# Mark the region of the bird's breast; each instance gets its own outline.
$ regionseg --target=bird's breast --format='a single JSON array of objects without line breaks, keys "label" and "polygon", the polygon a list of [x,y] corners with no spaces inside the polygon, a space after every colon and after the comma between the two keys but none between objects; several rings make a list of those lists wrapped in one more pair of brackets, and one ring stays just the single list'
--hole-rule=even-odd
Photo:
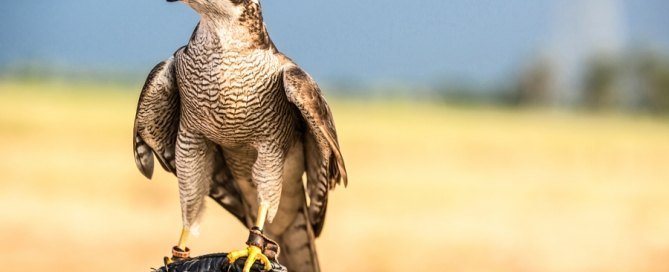
[{"label": "bird's breast", "polygon": [[279,62],[273,54],[265,50],[259,50],[248,53],[193,50],[187,51],[180,56],[179,63],[177,67],[177,75],[182,101],[183,113],[189,121],[189,126],[198,130],[209,138],[218,142],[223,145],[231,145],[248,142],[259,135],[266,131],[265,127],[274,117],[273,109],[284,95],[281,85],[281,67]]}]

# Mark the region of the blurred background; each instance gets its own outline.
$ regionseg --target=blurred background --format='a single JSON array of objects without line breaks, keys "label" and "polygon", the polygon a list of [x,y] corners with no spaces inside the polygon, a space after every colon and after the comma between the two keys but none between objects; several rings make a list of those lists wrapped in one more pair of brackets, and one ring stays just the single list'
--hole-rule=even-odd
[{"label": "blurred background", "polygon": [[[354,1],[264,0],[265,21],[276,45],[318,79],[334,112],[350,178],[350,187],[337,189],[331,197],[326,227],[317,245],[324,271],[669,271],[669,2],[662,0],[410,1],[382,0]],[[160,264],[178,237],[181,222],[175,178],[157,169],[153,181],[146,181],[133,164],[131,136],[134,114],[141,84],[151,68],[186,43],[199,18],[183,4],[160,1],[8,1],[0,18],[0,204],[0,237],[7,247],[0,259],[7,271],[67,270],[72,271],[145,271]],[[190,243],[195,255],[241,248],[247,235],[242,225],[211,201],[202,225],[202,235]]]}]

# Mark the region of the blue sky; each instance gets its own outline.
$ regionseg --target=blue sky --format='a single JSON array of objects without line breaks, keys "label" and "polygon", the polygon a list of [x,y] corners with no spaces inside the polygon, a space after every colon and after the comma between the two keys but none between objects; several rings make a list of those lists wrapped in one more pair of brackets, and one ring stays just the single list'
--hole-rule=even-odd
[{"label": "blue sky", "polygon": [[[549,46],[555,35],[557,10],[579,1],[598,1],[604,4],[617,3],[620,7],[621,35],[629,45],[650,44],[666,50],[669,46],[669,0],[566,0],[562,1],[476,0],[364,0],[315,1],[311,0],[268,0],[263,2],[264,14],[271,35],[279,49],[291,56],[318,79],[329,80],[352,79],[367,82],[400,81],[413,83],[428,82],[442,78],[492,82],[511,76],[528,57]],[[26,61],[86,69],[108,69],[147,72],[156,63],[170,56],[172,52],[187,41],[198,19],[194,12],[181,3],[168,3],[163,0],[87,0],[56,0],[7,1],[0,17],[0,66],[21,64]]]}]

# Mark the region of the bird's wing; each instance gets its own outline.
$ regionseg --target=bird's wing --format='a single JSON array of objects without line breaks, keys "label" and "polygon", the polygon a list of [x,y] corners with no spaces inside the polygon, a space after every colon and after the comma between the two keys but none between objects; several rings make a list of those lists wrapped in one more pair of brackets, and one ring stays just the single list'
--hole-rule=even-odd
[{"label": "bird's wing", "polygon": [[[137,108],[134,126],[133,145],[135,161],[140,172],[149,179],[152,177],[154,163],[153,154],[157,157],[160,164],[167,171],[176,175],[175,152],[180,115],[180,103],[179,92],[176,80],[174,62],[173,57],[156,65],[150,73],[141,92]],[[241,196],[227,165],[221,149],[217,148],[212,163],[214,167],[211,190],[209,196],[245,224],[247,221]],[[175,55],[181,52],[181,48]]]},{"label": "bird's wing", "polygon": [[309,218],[316,236],[320,234],[323,227],[328,197],[328,191],[343,182],[347,186],[347,174],[342,155],[340,151],[336,130],[331,112],[316,83],[308,74],[292,62],[287,62],[283,68],[283,82],[285,91],[289,101],[297,107],[306,126],[305,141],[305,160],[307,175],[307,187],[310,201],[309,208]]},{"label": "bird's wing", "polygon": [[157,157],[162,167],[169,172],[176,173],[175,156],[175,147],[179,123],[180,107],[178,88],[176,82],[174,67],[174,59],[171,58],[160,63],[153,68],[146,81],[140,95],[136,113],[133,136],[134,138],[133,145],[135,161],[138,168],[143,175],[150,179],[153,173],[154,164],[153,153]]}]

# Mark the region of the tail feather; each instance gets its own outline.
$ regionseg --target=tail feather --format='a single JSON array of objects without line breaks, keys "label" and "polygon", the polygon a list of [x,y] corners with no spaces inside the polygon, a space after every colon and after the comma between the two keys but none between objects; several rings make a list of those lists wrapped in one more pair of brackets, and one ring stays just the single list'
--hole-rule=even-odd
[{"label": "tail feather", "polygon": [[287,267],[289,272],[316,272],[320,271],[320,267],[316,249],[314,232],[306,212],[306,203],[305,206],[295,220],[277,240],[280,246],[281,250],[279,257],[279,262]]}]

